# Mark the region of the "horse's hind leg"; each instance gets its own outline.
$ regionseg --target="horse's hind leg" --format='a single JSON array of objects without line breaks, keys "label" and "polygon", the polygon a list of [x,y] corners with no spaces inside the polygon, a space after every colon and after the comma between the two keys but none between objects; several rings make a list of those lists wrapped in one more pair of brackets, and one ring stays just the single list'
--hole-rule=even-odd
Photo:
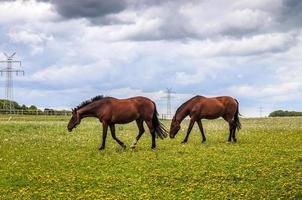
[{"label": "horse's hind leg", "polygon": [[156,140],[155,128],[153,126],[152,120],[148,120],[150,121],[146,121],[146,123],[150,131],[152,138],[152,144],[151,148],[154,149],[156,147],[156,143],[155,138]]},{"label": "horse's hind leg", "polygon": [[197,122],[202,135],[202,141],[203,143],[206,142],[206,138],[204,132],[204,131],[201,120],[197,121]]},{"label": "horse's hind leg", "polygon": [[229,126],[230,134],[228,140],[228,142],[231,142],[231,137],[235,143],[237,140],[235,137],[236,126],[235,125],[233,121],[231,121],[230,123],[229,121]]},{"label": "horse's hind leg", "polygon": [[230,135],[229,133],[228,143],[229,142],[231,142],[232,138],[234,142],[237,142],[236,135],[235,136],[236,128],[236,122],[234,120],[234,115],[235,111],[233,112],[229,112],[224,116],[222,117],[228,122],[229,126]]},{"label": "horse's hind leg", "polygon": [[228,142],[231,142],[231,139],[233,139],[233,142],[237,142],[236,135],[235,137],[236,128],[236,124],[234,120],[233,121],[233,117],[228,117],[227,122],[228,120],[230,133],[229,137]]},{"label": "horse's hind leg", "polygon": [[143,124],[143,120],[141,119],[137,119],[136,121],[139,131],[138,135],[136,137],[136,139],[135,139],[130,147],[133,148],[135,148],[137,143],[145,131],[144,128]]},{"label": "horse's hind leg", "polygon": [[112,137],[116,142],[117,140],[117,143],[125,149],[126,147],[126,145],[116,137],[115,129],[115,125],[111,124],[113,125],[110,125],[110,129]]},{"label": "horse's hind leg", "polygon": [[233,126],[233,130],[232,135],[233,142],[235,142],[236,144],[237,141],[235,133],[236,131],[236,125],[234,121],[232,122]]},{"label": "horse's hind leg", "polygon": [[231,142],[232,138],[234,142],[237,142],[236,135],[235,137],[236,126],[235,122],[232,120],[230,120],[229,123],[229,128],[230,134],[229,135],[228,142]]},{"label": "horse's hind leg", "polygon": [[233,131],[233,126],[232,119],[230,117],[224,116],[223,115],[224,120],[228,122],[229,126],[229,132],[228,143],[230,143],[232,139]]}]

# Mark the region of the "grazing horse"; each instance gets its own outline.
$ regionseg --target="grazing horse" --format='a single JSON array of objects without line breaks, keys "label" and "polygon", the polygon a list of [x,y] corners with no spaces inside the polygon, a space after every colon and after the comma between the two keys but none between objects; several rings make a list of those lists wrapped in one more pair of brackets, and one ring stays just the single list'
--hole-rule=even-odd
[{"label": "grazing horse", "polygon": [[175,115],[172,120],[171,124],[170,133],[170,138],[174,138],[180,129],[180,124],[186,116],[190,115],[190,121],[186,136],[182,142],[183,143],[187,143],[190,133],[195,122],[197,122],[202,135],[202,142],[205,142],[206,140],[202,124],[201,119],[215,119],[221,117],[228,122],[229,126],[229,135],[228,142],[231,142],[231,137],[235,143],[237,140],[235,134],[236,128],[239,132],[241,125],[239,119],[239,104],[237,100],[229,96],[225,96],[209,98],[202,96],[196,96],[181,105],[177,110]]},{"label": "grazing horse", "polygon": [[115,130],[115,124],[124,124],[129,123],[135,120],[139,130],[139,132],[136,138],[132,143],[131,148],[135,148],[138,141],[145,131],[144,129],[143,122],[145,121],[149,129],[152,136],[152,149],[156,147],[156,140],[155,142],[156,135],[162,139],[167,137],[167,133],[157,116],[158,116],[155,103],[149,99],[144,97],[136,97],[125,99],[118,99],[111,97],[96,96],[90,100],[83,102],[79,106],[72,110],[72,116],[68,124],[67,128],[69,132],[79,124],[83,118],[88,117],[95,117],[99,119],[103,126],[103,137],[102,144],[98,150],[103,150],[105,147],[108,125],[109,126],[113,139],[120,145],[124,148],[126,148],[126,145],[116,137]]}]

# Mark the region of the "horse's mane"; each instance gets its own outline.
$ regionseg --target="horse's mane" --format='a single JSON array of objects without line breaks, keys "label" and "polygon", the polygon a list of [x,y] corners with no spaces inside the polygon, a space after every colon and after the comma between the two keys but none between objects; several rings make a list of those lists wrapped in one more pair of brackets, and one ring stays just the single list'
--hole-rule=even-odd
[{"label": "horse's mane", "polygon": [[96,96],[92,98],[89,100],[84,101],[79,105],[75,108],[76,110],[81,108],[93,102],[107,98],[109,98],[102,95],[97,95],[99,96]]},{"label": "horse's mane", "polygon": [[189,102],[197,97],[201,97],[198,95],[195,96],[185,102],[177,109],[174,117],[175,117],[177,113],[181,111]]}]

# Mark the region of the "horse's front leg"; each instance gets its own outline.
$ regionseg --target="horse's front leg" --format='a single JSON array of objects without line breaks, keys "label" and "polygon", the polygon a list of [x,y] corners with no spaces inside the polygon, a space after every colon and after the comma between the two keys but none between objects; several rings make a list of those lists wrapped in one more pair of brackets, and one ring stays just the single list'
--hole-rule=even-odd
[{"label": "horse's front leg", "polygon": [[120,146],[122,146],[123,149],[127,148],[126,147],[126,145],[116,137],[115,129],[115,125],[113,123],[111,126],[110,124],[110,129],[112,137]]},{"label": "horse's front leg", "polygon": [[187,143],[188,139],[192,129],[195,122],[195,119],[192,117],[190,120],[189,126],[187,132],[186,136],[182,142],[181,141],[182,144]]},{"label": "horse's front leg", "polygon": [[99,149],[100,150],[101,150],[105,149],[106,137],[107,137],[108,123],[104,122],[103,123],[103,133],[102,140],[102,144]]}]

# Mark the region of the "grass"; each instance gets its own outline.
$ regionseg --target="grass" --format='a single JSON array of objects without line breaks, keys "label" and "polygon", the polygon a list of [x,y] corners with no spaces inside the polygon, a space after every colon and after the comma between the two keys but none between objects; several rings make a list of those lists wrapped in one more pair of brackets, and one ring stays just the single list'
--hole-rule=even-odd
[{"label": "grass", "polygon": [[[69,134],[66,129],[68,117],[22,116],[0,116],[0,199],[115,199],[279,199],[302,199],[302,118],[278,118],[242,119],[243,129],[237,134],[238,144],[226,144],[228,126],[223,120],[203,121],[207,139],[206,144],[201,144],[201,137],[196,124],[187,145],[180,145],[188,124],[184,121],[181,131],[174,140],[157,140],[157,150],[151,150],[151,137],[149,133],[145,133],[133,152],[129,147],[138,131],[134,123],[126,125],[120,125],[116,126],[117,136],[128,146],[124,152],[109,135],[105,151],[98,151],[100,140],[101,127],[98,121],[94,119],[83,120],[81,124],[73,133]],[[169,121],[165,121],[168,128]]]}]

